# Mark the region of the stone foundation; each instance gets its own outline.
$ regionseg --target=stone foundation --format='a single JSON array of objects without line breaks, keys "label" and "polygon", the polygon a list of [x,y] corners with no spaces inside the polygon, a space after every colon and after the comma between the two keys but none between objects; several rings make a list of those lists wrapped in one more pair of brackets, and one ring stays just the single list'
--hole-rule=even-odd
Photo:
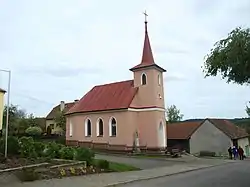
[{"label": "stone foundation", "polygon": [[[125,144],[114,144],[104,143],[100,143],[89,141],[82,141],[70,140],[66,140],[66,145],[71,146],[75,146],[84,147],[92,149],[99,151],[112,152],[118,152],[125,153],[123,152],[129,153],[136,152],[135,148],[133,146],[129,146]],[[166,149],[167,148],[155,147],[140,146],[136,148],[139,149],[141,153],[145,153],[148,152],[148,153],[152,152],[152,153],[165,151]]]}]

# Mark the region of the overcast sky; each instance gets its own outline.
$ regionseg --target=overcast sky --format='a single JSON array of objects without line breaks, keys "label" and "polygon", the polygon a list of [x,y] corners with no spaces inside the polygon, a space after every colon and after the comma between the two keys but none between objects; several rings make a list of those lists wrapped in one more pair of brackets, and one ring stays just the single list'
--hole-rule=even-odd
[{"label": "overcast sky", "polygon": [[[69,101],[80,98],[95,85],[124,80],[132,79],[132,73],[128,69],[140,63],[144,36],[144,17],[142,13],[146,8],[148,15],[148,30],[154,54],[155,62],[167,70],[165,74],[165,95],[166,107],[174,104],[181,110],[185,118],[224,117],[246,117],[244,110],[246,103],[250,98],[250,87],[227,84],[225,80],[221,80],[220,77],[204,79],[201,67],[204,61],[204,57],[218,40],[224,37],[237,26],[250,27],[250,0],[244,0],[148,0],[104,0],[34,0],[0,0],[0,69],[8,69],[12,70],[11,95],[11,103],[18,105],[37,116],[45,115],[62,100]],[[0,73],[0,86],[7,90],[7,73]]]}]

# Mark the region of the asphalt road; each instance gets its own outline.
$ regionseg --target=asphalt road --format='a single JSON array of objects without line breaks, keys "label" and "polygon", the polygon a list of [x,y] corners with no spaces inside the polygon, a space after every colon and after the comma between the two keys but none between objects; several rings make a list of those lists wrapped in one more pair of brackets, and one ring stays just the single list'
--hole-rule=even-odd
[{"label": "asphalt road", "polygon": [[120,156],[104,155],[96,154],[95,158],[100,159],[104,159],[110,161],[126,164],[128,164],[141,169],[147,169],[159,167],[165,166],[169,166],[178,164],[182,164],[182,162],[167,161],[158,159],[157,161],[157,159],[139,158],[128,157],[119,155]]},{"label": "asphalt road", "polygon": [[135,182],[124,185],[119,185],[119,187],[167,187],[165,186],[174,187],[179,187],[183,186],[188,187],[250,187],[250,161],[240,161],[233,164],[229,164],[201,170],[171,176],[148,180]]}]

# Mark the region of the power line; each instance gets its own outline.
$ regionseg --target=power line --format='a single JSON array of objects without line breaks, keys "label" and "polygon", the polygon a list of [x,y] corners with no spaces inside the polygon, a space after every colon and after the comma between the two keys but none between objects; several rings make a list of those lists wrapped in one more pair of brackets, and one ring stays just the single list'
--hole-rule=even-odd
[{"label": "power line", "polygon": [[15,93],[15,95],[17,95],[21,97],[29,99],[35,101],[42,103],[44,103],[45,105],[45,103],[49,105],[54,105],[54,104],[47,101],[42,100],[35,97],[23,94],[19,93]]}]

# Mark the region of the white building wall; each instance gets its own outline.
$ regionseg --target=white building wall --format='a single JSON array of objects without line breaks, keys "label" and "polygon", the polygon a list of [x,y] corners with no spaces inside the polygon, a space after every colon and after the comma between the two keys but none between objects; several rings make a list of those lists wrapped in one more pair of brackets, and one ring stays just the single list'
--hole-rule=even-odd
[{"label": "white building wall", "polygon": [[244,152],[246,153],[247,146],[249,146],[249,140],[247,136],[246,138],[244,138],[238,139],[238,147],[239,145],[242,149],[243,147]]},{"label": "white building wall", "polygon": [[220,130],[207,120],[193,133],[193,134],[190,139],[190,153],[193,154],[197,154],[201,151],[210,151],[215,152],[219,155],[228,153],[227,151],[229,147],[232,143],[231,139]]}]

